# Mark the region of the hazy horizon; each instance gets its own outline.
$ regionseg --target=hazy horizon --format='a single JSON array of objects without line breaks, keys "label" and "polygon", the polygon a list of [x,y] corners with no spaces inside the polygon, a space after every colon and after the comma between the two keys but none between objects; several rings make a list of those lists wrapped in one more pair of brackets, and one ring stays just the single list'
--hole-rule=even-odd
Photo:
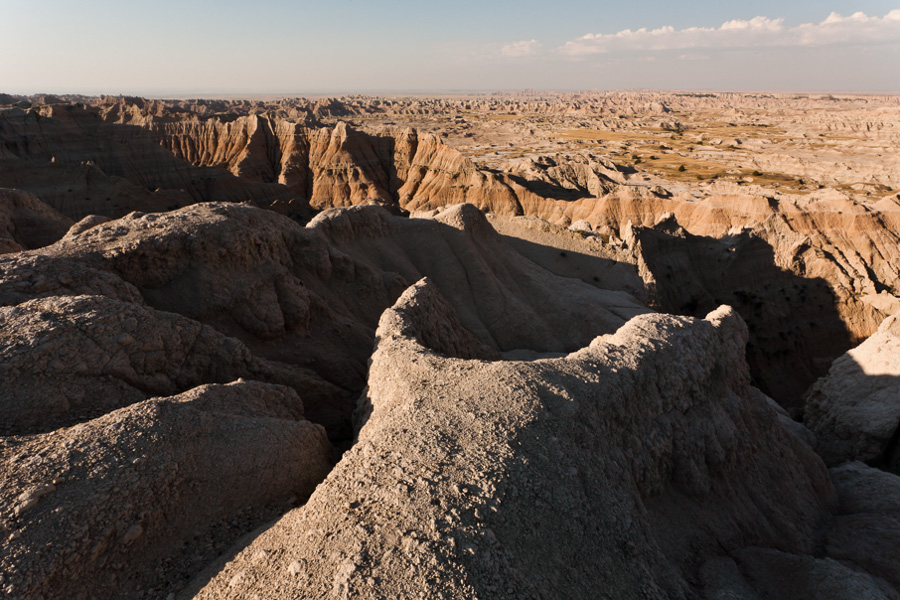
[{"label": "hazy horizon", "polygon": [[161,0],[152,11],[136,3],[99,0],[87,6],[48,0],[38,12],[22,3],[0,0],[7,18],[0,44],[5,59],[0,64],[0,92],[27,95],[39,94],[132,95],[151,97],[207,97],[464,94],[527,89],[565,91],[628,89],[700,91],[897,94],[896,72],[900,61],[900,2],[865,1],[816,3],[806,0],[787,5],[769,0],[753,3],[695,1],[684,7],[653,0],[634,7],[602,3],[583,6],[570,0],[559,0],[551,9],[535,1],[480,3],[462,0],[451,5],[429,5],[397,0],[372,5],[349,0],[326,3],[289,3],[282,0],[263,0],[250,7],[232,0],[213,3]]},{"label": "hazy horizon", "polygon": [[150,91],[146,93],[113,93],[101,91],[94,93],[63,91],[42,91],[16,93],[0,89],[0,94],[29,97],[42,96],[81,96],[86,98],[109,97],[136,97],[152,100],[187,100],[191,99],[214,100],[246,100],[275,101],[283,99],[300,98],[312,100],[358,96],[378,98],[412,98],[469,97],[508,94],[512,95],[529,93],[546,94],[610,93],[614,92],[633,93],[657,93],[774,94],[872,96],[900,96],[900,88],[880,90],[800,89],[732,89],[698,88],[686,89],[660,88],[560,89],[511,89],[429,90],[395,90],[391,89],[373,90],[326,90],[270,92],[210,91]]}]

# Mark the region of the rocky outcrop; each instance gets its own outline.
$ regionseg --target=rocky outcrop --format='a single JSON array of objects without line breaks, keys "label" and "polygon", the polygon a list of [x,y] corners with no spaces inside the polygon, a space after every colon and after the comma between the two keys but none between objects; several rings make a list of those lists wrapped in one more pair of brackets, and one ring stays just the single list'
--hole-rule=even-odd
[{"label": "rocky outcrop", "polygon": [[533,191],[548,198],[568,200],[577,200],[581,198],[604,196],[616,190],[625,181],[617,165],[608,160],[589,158],[583,155],[558,159],[548,156],[542,156],[535,159],[526,159],[512,166],[509,172],[511,176],[518,178]]},{"label": "rocky outcrop", "polygon": [[10,306],[31,300],[56,296],[85,295],[102,296],[143,306],[144,301],[138,289],[126,282],[115,274],[101,268],[89,267],[79,260],[68,259],[55,256],[21,252],[0,257],[0,306]]},{"label": "rocky outcrop", "polygon": [[[669,216],[686,234],[716,239],[729,246],[742,237],[753,237],[769,247],[771,267],[787,272],[799,279],[820,280],[829,287],[834,307],[850,336],[842,351],[872,334],[885,317],[900,308],[896,283],[900,279],[897,230],[893,225],[900,213],[900,205],[889,196],[875,204],[859,202],[835,192],[812,193],[807,197],[785,195],[780,200],[764,193],[737,192],[724,187],[705,201],[678,195],[671,198],[635,196],[624,189],[599,198],[589,198],[566,204],[564,213],[555,212],[554,202],[541,202],[537,210],[524,212],[554,222],[587,221],[596,231],[611,231],[625,239],[632,227],[651,228]],[[689,276],[703,276],[704,271],[696,268]],[[779,301],[770,293],[763,293],[763,299]]]},{"label": "rocky outcrop", "polygon": [[[457,98],[214,100],[152,101],[136,98],[0,97],[0,187],[0,239],[0,328],[0,595],[13,598],[81,597],[534,597],[747,598],[843,597],[898,598],[898,423],[890,405],[896,381],[896,319],[877,325],[900,308],[900,214],[897,98],[635,93],[528,94]],[[877,331],[871,339],[838,360],[800,406],[801,392],[843,352]],[[233,544],[238,536],[281,514],[272,527]],[[334,452],[344,457],[320,487]],[[633,296],[671,314],[653,314]]]},{"label": "rocky outcrop", "polygon": [[71,220],[43,203],[33,195],[16,190],[0,189],[0,254],[42,247],[50,244],[61,238],[72,224]]},{"label": "rocky outcrop", "polygon": [[652,227],[627,227],[623,234],[625,245],[635,253],[640,270],[649,287],[657,308],[666,312],[696,316],[705,314],[723,302],[734,306],[748,325],[750,332],[747,355],[754,383],[790,410],[800,413],[803,392],[819,377],[825,374],[831,362],[859,339],[848,329],[847,320],[853,317],[859,325],[881,314],[862,302],[840,302],[826,277],[800,276],[779,264],[779,251],[751,230],[739,230],[721,239],[689,234],[670,213]]},{"label": "rocky outcrop", "polygon": [[[133,213],[122,219],[103,223],[67,237],[41,252],[50,261],[76,262],[88,269],[108,272],[139,293],[143,303],[158,311],[172,312],[209,326],[220,335],[238,338],[255,357],[290,365],[297,388],[306,400],[309,417],[327,426],[331,434],[340,437],[350,418],[350,391],[360,389],[373,331],[365,316],[391,302],[381,274],[365,268],[334,272],[328,244],[322,237],[277,214],[241,205],[195,205],[179,211],[159,214]],[[68,289],[56,287],[57,293],[72,293]],[[347,301],[351,298],[362,301],[362,306]],[[230,373],[231,379],[246,373]],[[174,393],[172,389],[154,393]]]},{"label": "rocky outcrop", "polygon": [[73,219],[79,219],[91,213],[117,218],[134,210],[153,212],[168,210],[199,201],[249,201],[268,206],[274,202],[282,206],[291,206],[296,214],[304,214],[305,201],[274,181],[246,180],[231,174],[220,166],[210,167],[198,166],[179,158],[161,144],[159,136],[142,124],[144,117],[134,118],[135,124],[124,121],[107,109],[80,105],[57,104],[35,107],[26,111],[19,108],[0,110],[0,185],[29,191],[53,208]]},{"label": "rocky outcrop", "polygon": [[649,311],[628,294],[615,291],[618,281],[606,280],[610,288],[602,289],[579,281],[553,275],[524,257],[499,236],[481,212],[471,205],[458,205],[427,213],[415,213],[415,219],[392,218],[385,211],[372,207],[357,207],[337,212],[325,212],[312,221],[308,227],[322,233],[338,249],[379,270],[399,275],[398,281],[415,281],[426,275],[454,307],[463,326],[493,349],[506,352],[521,349],[549,352],[566,352],[585,346],[597,335],[614,331],[631,317]]},{"label": "rocky outcrop", "polygon": [[900,477],[868,466],[859,462],[851,462],[831,469],[830,473],[840,500],[840,513],[827,535],[826,552],[832,557],[859,570],[864,570],[879,577],[893,585],[895,590],[900,588],[900,563],[897,540],[900,533]]},{"label": "rocky outcrop", "polygon": [[772,549],[748,548],[736,553],[735,559],[716,559],[704,565],[705,598],[716,599],[744,598],[750,600],[793,600],[799,598],[870,598],[874,600],[896,600],[900,595],[885,580],[832,558],[818,558],[813,556],[791,554]]},{"label": "rocky outcrop", "polygon": [[874,335],[836,360],[825,377],[816,382],[807,395],[804,421],[817,437],[817,449],[829,466],[848,461],[865,461],[878,464],[900,473],[900,447],[897,440],[900,435],[900,316],[896,315],[885,320]]},{"label": "rocky outcrop", "polygon": [[0,516],[4,538],[0,556],[4,597],[12,599],[168,596],[190,575],[243,534],[310,493],[332,466],[331,449],[323,429],[304,420],[302,404],[293,390],[280,386],[241,381],[226,385],[203,386],[177,396],[150,399],[71,428],[64,428],[43,435],[4,439],[0,452]]},{"label": "rocky outcrop", "polygon": [[[324,101],[151,101],[133,98],[99,98],[68,105],[63,98],[42,98],[0,110],[0,184],[28,190],[73,219],[96,213],[119,218],[130,210],[162,211],[200,200],[249,201],[306,221],[311,218],[309,204],[319,209],[374,203],[406,211],[432,211],[465,202],[498,216],[528,215],[565,228],[576,222],[582,231],[615,243],[632,231],[654,227],[669,212],[687,235],[719,239],[722,247],[682,260],[651,258],[653,243],[645,238],[642,252],[629,246],[633,263],[645,263],[662,292],[657,304],[663,310],[701,316],[720,302],[735,305],[754,330],[748,355],[755,381],[778,401],[797,413],[800,394],[839,354],[873,333],[882,319],[900,309],[898,216],[900,205],[891,190],[897,168],[884,157],[860,158],[846,176],[834,174],[834,164],[822,164],[834,132],[889,143],[895,136],[891,118],[896,103],[890,98],[783,97],[776,95],[674,95],[615,93],[484,98],[387,100],[358,97]],[[759,105],[772,108],[772,119],[791,127],[817,159],[777,155],[787,170],[798,169],[797,182],[786,174],[750,185],[750,165],[774,172],[777,165],[763,164],[769,126],[757,115]],[[652,144],[660,154],[646,158],[697,162],[725,161],[713,179],[688,184],[675,170],[676,180],[666,182],[651,166],[643,172],[625,147]],[[728,127],[701,122],[688,126],[667,116],[672,107],[710,107],[725,100],[737,113]],[[431,115],[440,108],[453,115],[449,138],[402,125],[390,115]],[[697,268],[684,276],[692,280],[683,290],[665,283],[666,268]],[[485,138],[475,145],[448,144],[475,122]],[[739,297],[717,284],[727,264],[725,279],[745,282]],[[336,119],[356,116],[383,116],[363,128]],[[805,307],[800,319],[788,318],[784,305]],[[836,104],[855,111],[838,119],[828,110]],[[878,123],[858,121],[873,111],[867,105],[879,106]],[[583,146],[603,141],[605,155]],[[812,112],[791,122],[791,110]],[[773,308],[757,316],[755,304]],[[505,116],[518,124],[504,130]]]},{"label": "rocky outcrop", "polygon": [[839,496],[840,510],[843,514],[876,513],[900,519],[900,476],[871,467],[860,462],[849,462],[830,469],[830,475]]},{"label": "rocky outcrop", "polygon": [[[432,283],[427,278],[423,278],[404,292],[398,300],[388,318],[395,318],[396,322],[384,327],[380,330],[393,329],[392,335],[419,337],[426,347],[445,356],[466,359],[498,359],[499,355],[490,347],[480,341],[461,325],[455,312]],[[416,323],[429,322],[428,328],[424,330],[412,329]]]},{"label": "rocky outcrop", "polygon": [[615,172],[614,165],[571,161],[543,169],[521,170],[511,176],[482,169],[432,134],[421,134],[409,128],[387,128],[374,135],[357,131],[341,121],[332,127],[309,127],[307,123],[270,114],[200,116],[167,111],[158,105],[116,104],[111,106],[49,105],[0,111],[0,139],[6,146],[2,159],[10,181],[0,178],[0,183],[29,190],[75,220],[92,213],[118,217],[131,210],[160,211],[199,201],[250,201],[308,218],[307,202],[317,208],[373,203],[398,205],[409,210],[425,210],[467,202],[499,214],[521,214],[523,203],[535,209],[551,190],[579,189],[591,195],[619,187],[607,174]]},{"label": "rocky outcrop", "polygon": [[[420,282],[381,317],[364,406],[372,409],[359,432],[358,441],[304,506],[291,512],[255,540],[195,595],[199,598],[234,598],[272,594],[347,597],[412,597],[441,594],[451,597],[554,597],[564,588],[569,597],[668,598],[693,596],[702,559],[755,544],[806,555],[815,547],[816,532],[836,502],[825,469],[810,448],[783,430],[762,396],[750,387],[741,349],[747,333],[739,317],[724,307],[703,320],[659,315],[637,316],[617,331],[564,358],[531,362],[492,362],[443,356],[435,350],[449,350],[446,319],[421,319],[418,303],[446,314],[427,282]],[[436,340],[436,349],[423,346],[423,340]]]},{"label": "rocky outcrop", "polygon": [[[221,382],[244,376],[291,385],[303,396],[309,418],[326,426],[333,439],[348,438],[352,398],[362,390],[378,317],[411,282],[427,274],[457,304],[462,321],[493,353],[520,350],[559,352],[575,349],[599,334],[612,332],[631,317],[648,311],[630,296],[550,274],[511,249],[473,206],[452,207],[427,219],[403,219],[377,207],[358,207],[325,213],[305,228],[273,212],[236,204],[200,204],[159,215],[135,213],[114,221],[78,223],[60,242],[35,252],[13,254],[0,258],[0,303],[22,307],[10,313],[17,326],[8,332],[46,326],[39,314],[52,314],[62,304],[53,296],[100,295],[111,299],[95,311],[86,300],[72,316],[89,330],[110,330],[110,346],[99,349],[78,331],[55,331],[59,345],[48,365],[61,353],[75,362],[49,370],[61,377],[80,376],[75,367],[88,364],[86,378],[115,373],[114,381],[133,387],[123,404],[155,394],[173,394],[202,383]],[[126,316],[133,313],[138,323],[158,323],[161,331],[182,330],[178,335],[126,332],[139,341],[127,348],[111,340],[125,331]],[[66,394],[83,394],[82,385],[64,386],[65,394],[48,394],[42,402],[58,405],[62,414],[79,414]],[[146,347],[166,358],[139,364],[140,377],[132,372],[130,353]],[[184,361],[187,350],[199,352],[208,368],[197,372]],[[207,344],[194,344],[201,323],[205,326]],[[227,356],[206,356],[219,344]],[[48,412],[37,412],[33,422],[52,416]],[[186,325],[168,313],[185,316]],[[23,346],[22,360],[31,360]],[[27,385],[22,393],[37,394]],[[42,297],[45,303],[26,304]]]},{"label": "rocky outcrop", "polygon": [[[336,390],[318,379],[314,374],[255,357],[242,343],[196,321],[173,314],[100,296],[62,296],[24,302],[13,307],[0,308],[0,404],[4,417],[0,430],[2,434],[22,434],[53,430],[60,426],[87,420],[156,395],[175,394],[205,383],[228,382],[241,377],[290,384],[316,398]],[[312,414],[322,422],[324,408],[316,406]]]}]

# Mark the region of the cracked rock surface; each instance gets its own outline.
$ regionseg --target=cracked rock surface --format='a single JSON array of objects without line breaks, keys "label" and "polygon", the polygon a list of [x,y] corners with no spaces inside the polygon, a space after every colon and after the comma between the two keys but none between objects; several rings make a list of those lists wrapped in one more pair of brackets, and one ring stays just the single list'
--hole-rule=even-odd
[{"label": "cracked rock surface", "polygon": [[[459,343],[446,332],[453,322],[442,299],[423,280],[405,292],[380,321],[366,395],[361,402],[359,439],[304,506],[288,513],[227,564],[208,583],[198,582],[197,598],[310,597],[416,597],[553,598],[563,589],[569,597],[650,598],[694,597],[702,560],[749,546],[770,547],[793,554],[810,553],[837,500],[825,469],[813,450],[783,428],[762,394],[750,387],[741,348],[747,333],[740,318],[725,306],[702,320],[662,315],[639,315],[613,334],[597,338],[589,347],[561,358],[523,362],[457,358]],[[433,318],[423,319],[422,305],[430,305]]]}]

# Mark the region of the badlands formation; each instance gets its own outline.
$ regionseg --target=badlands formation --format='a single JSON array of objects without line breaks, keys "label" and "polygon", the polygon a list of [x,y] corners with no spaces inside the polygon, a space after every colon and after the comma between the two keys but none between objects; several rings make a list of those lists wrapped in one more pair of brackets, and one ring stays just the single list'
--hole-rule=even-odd
[{"label": "badlands formation", "polygon": [[152,100],[116,97],[0,97],[0,596],[12,599],[503,598],[900,599],[900,97],[616,92],[522,93],[471,96],[254,100]]}]

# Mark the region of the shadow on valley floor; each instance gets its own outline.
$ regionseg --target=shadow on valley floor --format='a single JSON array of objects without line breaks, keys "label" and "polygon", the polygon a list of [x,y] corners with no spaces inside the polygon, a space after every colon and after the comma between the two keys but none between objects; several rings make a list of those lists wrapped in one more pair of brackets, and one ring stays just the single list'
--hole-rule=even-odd
[{"label": "shadow on valley floor", "polygon": [[702,317],[721,304],[729,304],[738,311],[747,324],[750,334],[746,353],[754,384],[795,414],[801,409],[802,395],[817,378],[825,374],[835,358],[859,342],[852,338],[841,317],[835,296],[828,282],[820,278],[803,278],[776,266],[773,247],[760,238],[744,233],[721,240],[683,233],[668,233],[660,228],[645,228],[637,231],[641,254],[656,281],[655,297],[659,308],[665,312]]},{"label": "shadow on valley floor", "polygon": [[543,198],[556,201],[573,201],[591,197],[590,191],[582,188],[575,189],[567,188],[548,182],[537,180],[529,180],[523,177],[516,175],[507,173],[507,176],[514,182],[524,187],[533,193]]},{"label": "shadow on valley floor", "polygon": [[562,248],[539,244],[525,239],[503,234],[503,239],[518,252],[543,268],[558,275],[575,278],[598,288],[627,292],[642,302],[647,303],[645,285],[639,274],[636,266],[626,262]]},{"label": "shadow on valley floor", "polygon": [[762,239],[745,234],[723,240],[681,233],[675,234],[656,228],[638,228],[639,251],[657,283],[647,290],[634,265],[592,255],[542,245],[522,239],[505,236],[506,241],[522,254],[549,271],[568,277],[573,277],[600,288],[625,291],[663,312],[702,318],[723,303],[733,306],[746,322],[750,333],[746,354],[754,384],[797,415],[801,407],[802,395],[817,378],[825,374],[835,358],[859,342],[853,339],[841,318],[836,299],[828,282],[820,278],[802,278],[775,265],[774,249]]}]

